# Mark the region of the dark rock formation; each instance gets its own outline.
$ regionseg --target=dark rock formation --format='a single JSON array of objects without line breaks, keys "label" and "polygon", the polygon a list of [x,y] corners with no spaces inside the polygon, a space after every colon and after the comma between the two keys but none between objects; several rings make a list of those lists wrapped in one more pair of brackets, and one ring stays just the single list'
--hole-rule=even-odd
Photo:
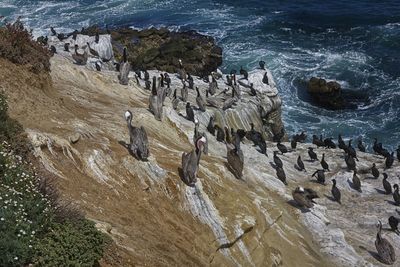
[{"label": "dark rock formation", "polygon": [[156,69],[172,73],[176,73],[179,67],[179,59],[182,59],[185,69],[188,73],[200,76],[208,75],[211,71],[215,71],[222,63],[222,48],[216,45],[214,39],[208,36],[202,35],[194,31],[176,32],[172,32],[165,28],[157,29],[153,28],[141,30],[136,30],[128,28],[121,28],[110,30],[104,30],[94,26],[86,29],[82,29],[81,34],[94,35],[97,33],[111,33],[115,57],[117,61],[122,57],[122,49],[126,46],[128,50],[128,60],[131,64],[134,70],[141,69]]},{"label": "dark rock formation", "polygon": [[325,79],[320,78],[312,77],[307,85],[307,90],[312,96],[315,101],[320,105],[326,108],[331,109],[343,109],[348,105],[347,101],[343,98],[340,84],[334,81],[327,82]]}]

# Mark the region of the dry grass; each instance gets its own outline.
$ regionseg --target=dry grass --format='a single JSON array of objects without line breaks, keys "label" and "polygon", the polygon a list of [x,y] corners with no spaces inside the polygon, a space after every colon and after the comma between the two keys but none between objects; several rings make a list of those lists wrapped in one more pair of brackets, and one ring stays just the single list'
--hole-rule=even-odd
[{"label": "dry grass", "polygon": [[13,23],[9,23],[4,26],[0,27],[0,56],[16,64],[29,66],[30,71],[35,73],[48,72],[50,71],[50,54],[47,48],[33,39],[31,32],[27,30],[19,20]]}]

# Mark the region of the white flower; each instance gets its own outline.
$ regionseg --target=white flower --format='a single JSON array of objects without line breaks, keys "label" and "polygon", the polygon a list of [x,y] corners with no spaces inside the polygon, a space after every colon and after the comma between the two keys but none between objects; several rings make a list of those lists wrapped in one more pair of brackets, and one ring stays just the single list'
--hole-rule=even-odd
[{"label": "white flower", "polygon": [[2,217],[0,219],[2,221],[6,220]]},{"label": "white flower", "polygon": [[18,257],[14,257],[14,260],[18,260]]}]

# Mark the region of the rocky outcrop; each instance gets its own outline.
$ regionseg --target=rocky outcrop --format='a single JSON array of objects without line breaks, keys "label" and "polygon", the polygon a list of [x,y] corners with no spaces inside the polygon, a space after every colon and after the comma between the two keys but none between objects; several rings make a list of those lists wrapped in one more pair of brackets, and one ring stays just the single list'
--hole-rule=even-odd
[{"label": "rocky outcrop", "polygon": [[307,87],[308,91],[312,96],[315,101],[320,105],[326,108],[331,109],[342,109],[347,106],[347,102],[343,97],[341,93],[341,88],[340,84],[334,81],[329,81],[328,83],[325,79],[313,77],[309,81]]},{"label": "rocky outcrop", "polygon": [[121,60],[123,47],[128,47],[128,59],[134,70],[143,69],[156,69],[172,73],[176,73],[179,67],[179,58],[183,61],[186,69],[189,73],[200,76],[204,76],[216,70],[222,63],[222,48],[216,45],[212,37],[200,34],[194,31],[172,32],[165,28],[158,29],[154,28],[139,30],[128,28],[122,28],[107,30],[103,30],[96,27],[90,27],[81,31],[82,34],[93,36],[98,32],[111,35],[115,54],[117,61]]}]

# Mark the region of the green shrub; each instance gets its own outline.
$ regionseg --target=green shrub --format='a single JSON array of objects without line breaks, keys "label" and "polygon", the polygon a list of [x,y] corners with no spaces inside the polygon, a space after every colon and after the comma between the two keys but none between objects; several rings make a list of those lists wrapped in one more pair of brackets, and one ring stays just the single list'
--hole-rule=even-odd
[{"label": "green shrub", "polygon": [[51,227],[51,229],[45,237],[39,240],[35,246],[35,263],[39,266],[85,266],[90,267],[95,265],[102,256],[105,242],[105,238],[103,234],[96,230],[93,223],[87,220],[83,220],[76,222],[71,222],[67,221],[61,224],[55,222]]},{"label": "green shrub", "polygon": [[7,24],[0,27],[0,56],[16,64],[23,65],[29,65],[31,71],[35,73],[46,72],[50,71],[50,61],[49,63],[50,55],[49,50],[41,44],[34,40],[33,40],[31,32],[24,28],[23,24],[18,19],[16,22]]},{"label": "green shrub", "polygon": [[14,148],[19,146],[26,147],[27,140],[17,138],[23,131],[21,125],[7,116],[7,100],[0,91],[0,266],[25,266],[31,263],[41,266],[94,266],[101,257],[106,241],[106,236],[96,230],[93,223],[85,219],[79,211],[60,201],[58,192],[49,177],[40,177],[31,171],[29,166]]}]

